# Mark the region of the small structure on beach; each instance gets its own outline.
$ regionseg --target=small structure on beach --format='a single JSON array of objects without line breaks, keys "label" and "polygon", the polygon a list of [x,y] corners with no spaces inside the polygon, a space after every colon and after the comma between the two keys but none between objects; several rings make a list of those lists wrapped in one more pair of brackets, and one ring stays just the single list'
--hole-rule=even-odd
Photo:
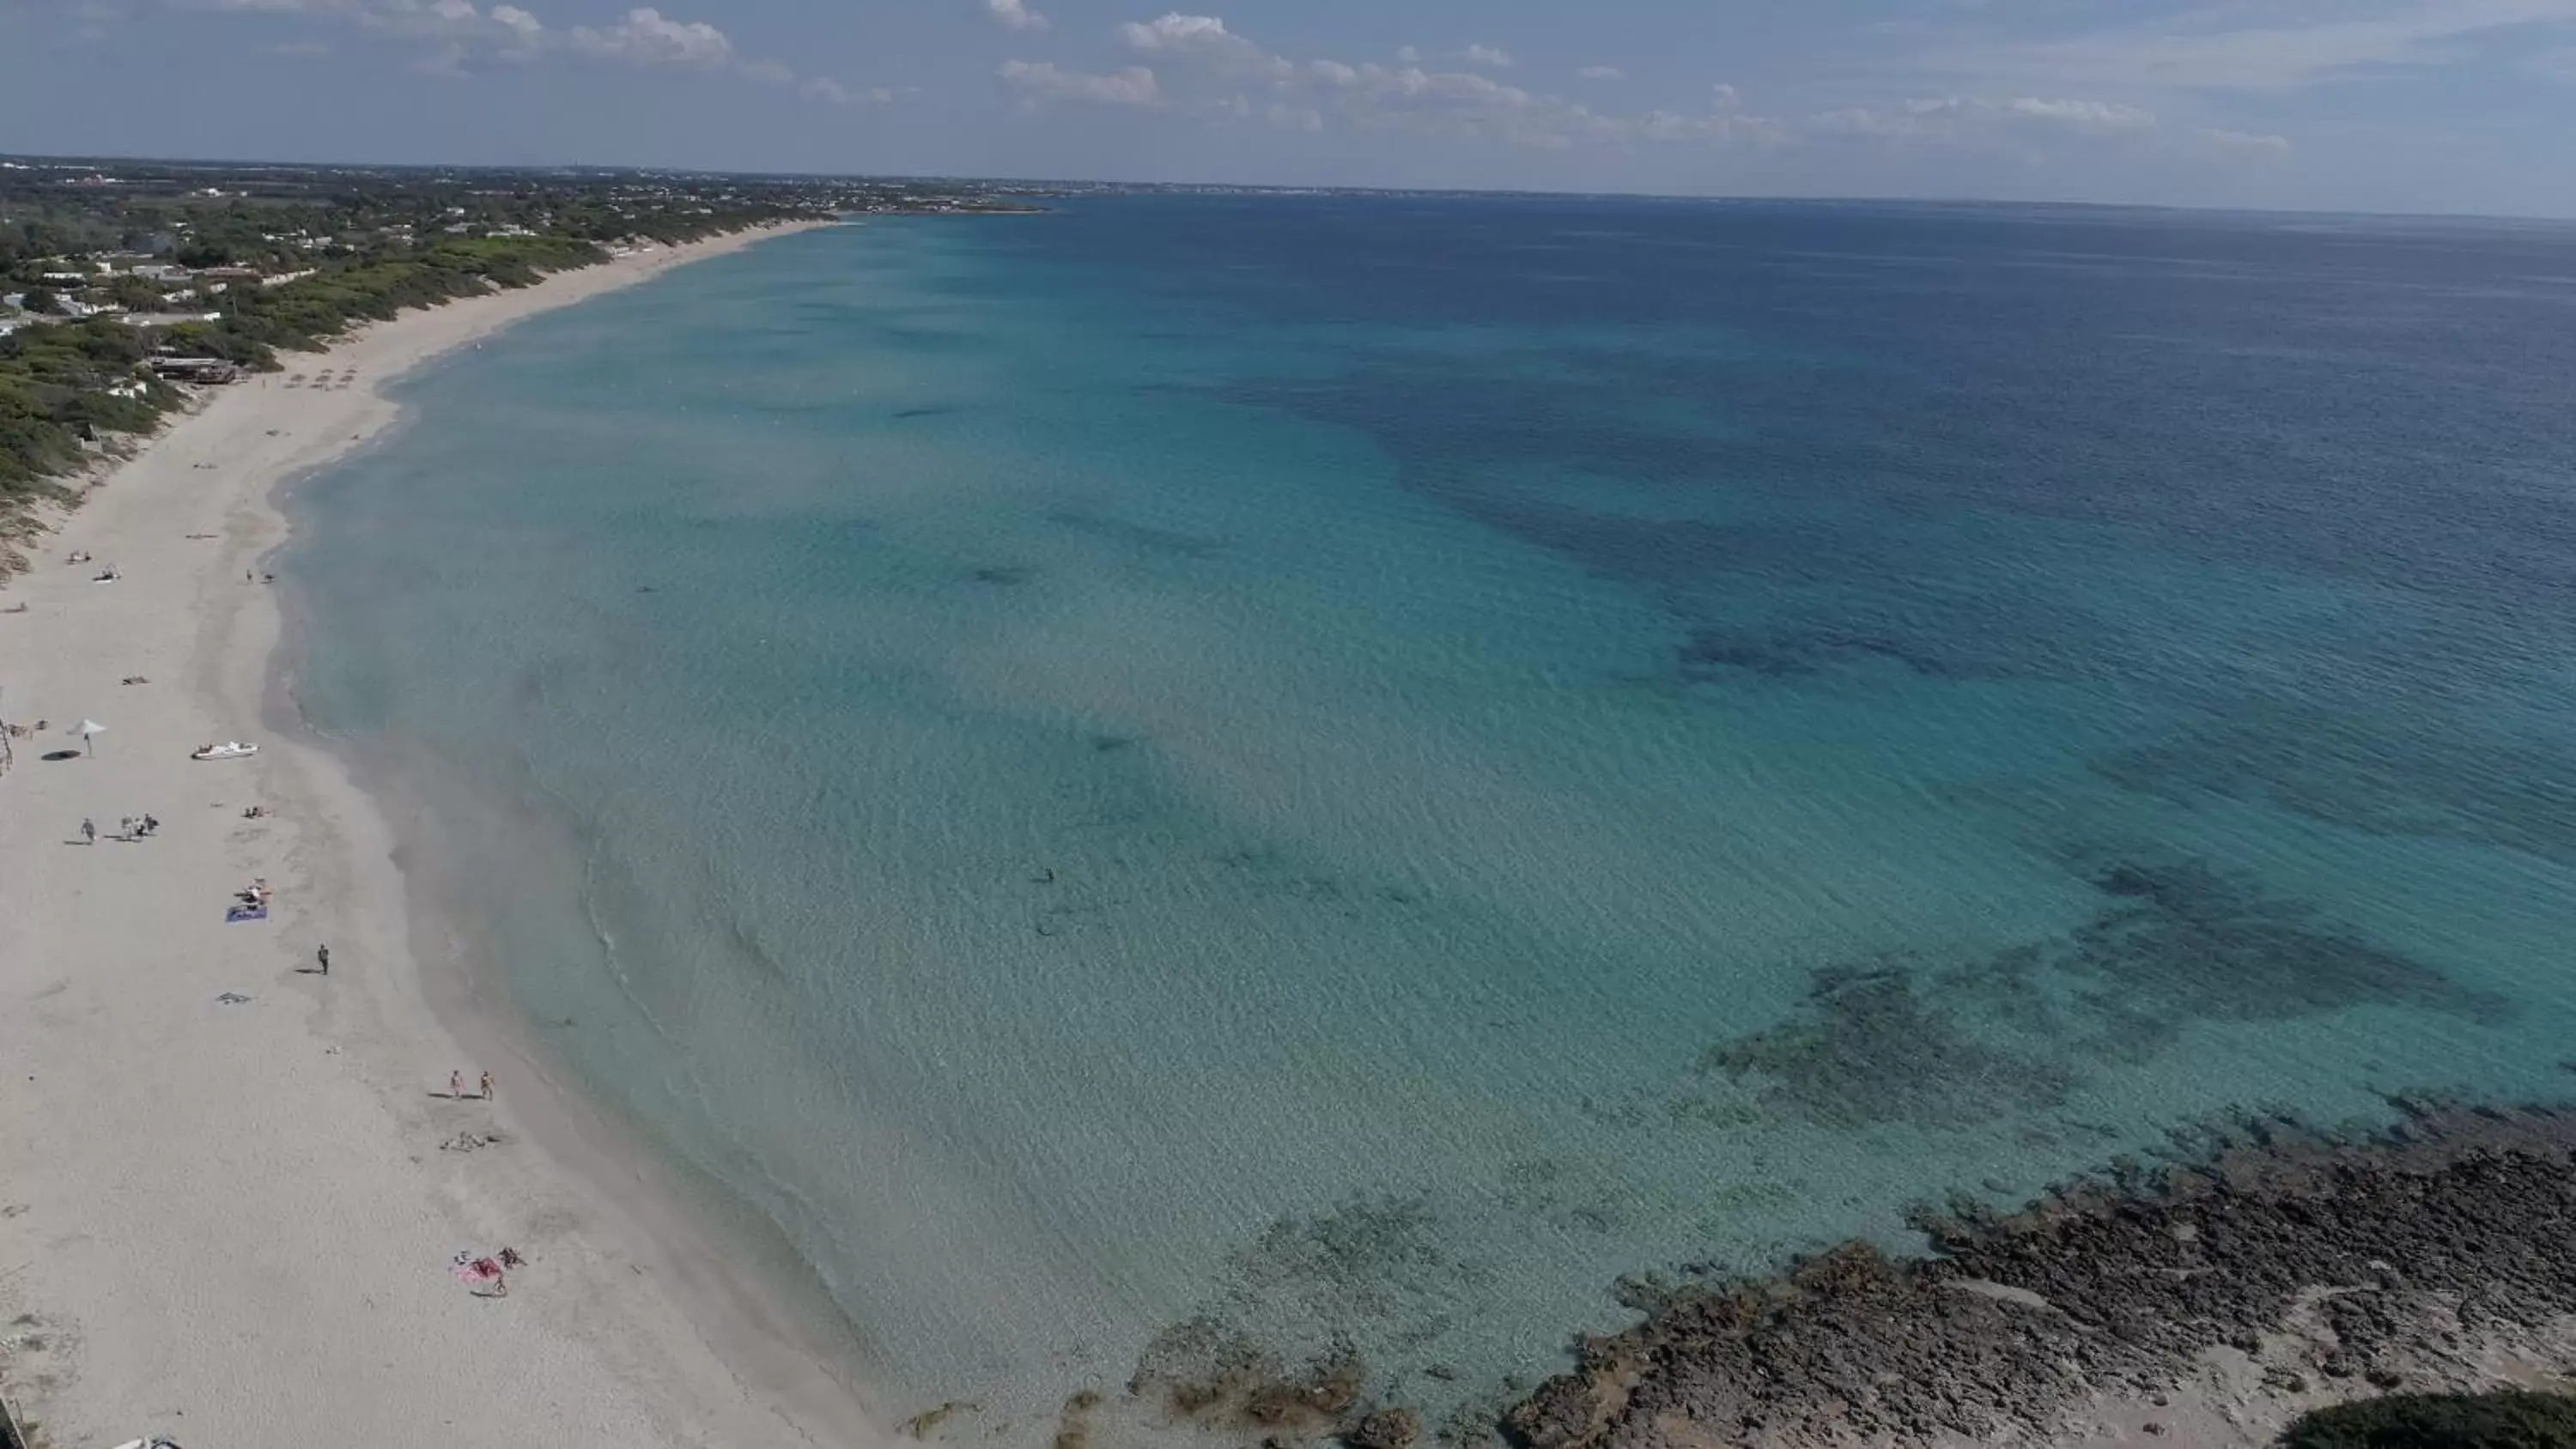
[{"label": "small structure on beach", "polygon": [[192,357],[154,357],[149,364],[156,375],[178,381],[221,384],[236,381],[240,374],[238,365],[225,359]]}]

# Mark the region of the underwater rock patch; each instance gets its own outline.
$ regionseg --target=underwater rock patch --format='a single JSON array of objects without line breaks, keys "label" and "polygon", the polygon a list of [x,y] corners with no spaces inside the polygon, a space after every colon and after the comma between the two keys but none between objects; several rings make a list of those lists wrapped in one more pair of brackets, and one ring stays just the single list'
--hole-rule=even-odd
[{"label": "underwater rock patch", "polygon": [[1846,1126],[1901,1119],[1933,1124],[1985,1119],[2008,1111],[2062,1101],[2071,1083],[2070,1073],[1982,1043],[1962,1027],[1953,1011],[1921,999],[1910,972],[1896,965],[1834,968],[1818,973],[1802,1014],[1777,1026],[1710,1047],[1696,1066],[1702,1075],[1722,1075],[1754,1089],[1765,1102],[1791,1105],[1829,1123]]},{"label": "underwater rock patch", "polygon": [[2104,867],[2091,878],[2105,903],[2064,938],[2018,945],[1946,966],[1904,955],[1820,970],[1801,1010],[1782,1023],[1710,1046],[1695,1068],[1829,1123],[1847,1126],[1894,1120],[1950,1126],[2058,1104],[2083,1080],[2086,1062],[2142,1059],[2167,1046],[2194,1021],[2277,1022],[2366,1006],[2409,1007],[2492,1021],[2510,1012],[2509,1002],[2458,986],[2434,968],[2335,928],[2304,903],[2280,900],[2198,861],[2126,862]]}]

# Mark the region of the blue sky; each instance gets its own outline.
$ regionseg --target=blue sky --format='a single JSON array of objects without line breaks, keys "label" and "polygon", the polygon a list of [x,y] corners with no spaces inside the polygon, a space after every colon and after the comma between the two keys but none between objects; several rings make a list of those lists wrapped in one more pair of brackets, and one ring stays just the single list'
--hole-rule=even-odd
[{"label": "blue sky", "polygon": [[1584,0],[1193,0],[1178,11],[1118,0],[529,0],[0,0],[0,150],[332,160],[655,164],[724,168],[1747,194],[1956,196],[2576,216],[2576,0]]}]

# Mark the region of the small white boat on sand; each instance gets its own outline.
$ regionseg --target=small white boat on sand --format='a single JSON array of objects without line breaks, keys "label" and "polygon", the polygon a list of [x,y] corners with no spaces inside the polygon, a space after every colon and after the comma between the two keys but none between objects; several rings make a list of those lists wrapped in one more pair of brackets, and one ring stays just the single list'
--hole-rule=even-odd
[{"label": "small white boat on sand", "polygon": [[250,757],[256,754],[259,748],[257,744],[234,741],[204,746],[192,753],[190,758],[202,761],[225,760]]}]

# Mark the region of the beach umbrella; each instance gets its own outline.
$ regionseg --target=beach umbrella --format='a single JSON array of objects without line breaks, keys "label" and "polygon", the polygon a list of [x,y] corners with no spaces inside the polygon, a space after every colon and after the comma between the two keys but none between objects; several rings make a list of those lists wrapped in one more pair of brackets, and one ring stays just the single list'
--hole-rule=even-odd
[{"label": "beach umbrella", "polygon": [[93,756],[95,751],[94,740],[96,736],[105,732],[107,727],[85,717],[73,732],[84,739],[85,747]]}]

